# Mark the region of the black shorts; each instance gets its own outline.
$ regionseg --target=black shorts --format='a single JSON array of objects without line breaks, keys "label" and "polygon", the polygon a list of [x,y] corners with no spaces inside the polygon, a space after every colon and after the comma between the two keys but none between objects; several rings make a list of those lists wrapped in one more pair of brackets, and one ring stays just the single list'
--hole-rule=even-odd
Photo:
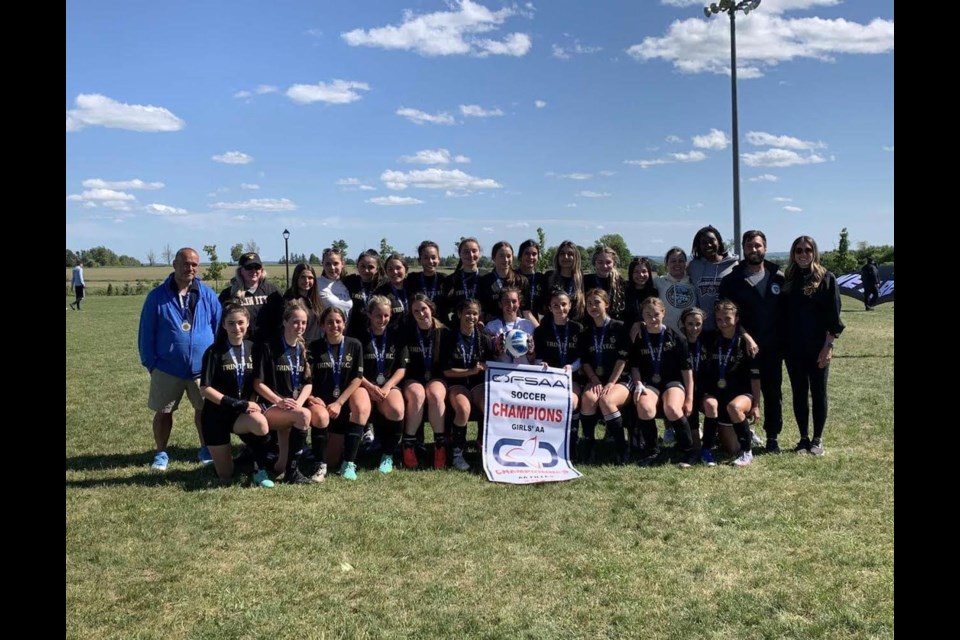
[{"label": "black shorts", "polygon": [[216,446],[229,445],[234,425],[241,413],[232,409],[222,408],[207,401],[204,405],[201,414],[201,429],[206,446]]},{"label": "black shorts", "polygon": [[664,391],[673,388],[678,388],[682,390],[686,389],[681,381],[672,381],[664,382],[662,381],[658,384],[648,384],[644,383],[644,389],[649,390],[658,396],[662,396]]},{"label": "black shorts", "polygon": [[745,389],[731,389],[729,388],[721,390],[716,389],[707,391],[704,394],[705,397],[714,397],[718,402],[719,415],[723,420],[725,417],[725,407],[734,399],[739,396],[744,395],[753,398],[752,390],[749,387]]}]

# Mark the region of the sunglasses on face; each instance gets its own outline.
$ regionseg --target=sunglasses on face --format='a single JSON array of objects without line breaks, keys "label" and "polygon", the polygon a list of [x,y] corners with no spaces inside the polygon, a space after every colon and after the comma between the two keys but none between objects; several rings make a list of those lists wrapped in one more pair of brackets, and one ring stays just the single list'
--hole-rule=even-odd
[{"label": "sunglasses on face", "polygon": [[814,252],[812,248],[807,248],[799,247],[795,249],[795,253],[798,254],[813,254],[813,251]]},{"label": "sunglasses on face", "polygon": [[244,270],[250,271],[254,271],[258,270],[262,268],[262,265],[256,264],[248,264],[243,267]]}]

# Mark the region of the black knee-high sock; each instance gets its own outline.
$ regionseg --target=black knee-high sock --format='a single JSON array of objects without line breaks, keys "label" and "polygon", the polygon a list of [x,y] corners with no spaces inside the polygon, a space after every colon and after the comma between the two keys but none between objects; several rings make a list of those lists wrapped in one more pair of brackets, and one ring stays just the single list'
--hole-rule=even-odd
[{"label": "black knee-high sock", "polygon": [[447,438],[445,433],[434,433],[434,439],[435,449],[440,448],[446,448],[447,444]]},{"label": "black knee-high sock", "polygon": [[359,448],[362,435],[366,425],[350,422],[348,424],[347,431],[344,442],[344,460],[348,462],[355,462]]},{"label": "black knee-high sock", "polygon": [[752,444],[750,429],[748,422],[746,420],[732,425],[737,436],[738,442],[742,451],[750,451]]},{"label": "black knee-high sock", "polygon": [[387,455],[392,455],[396,452],[403,430],[404,424],[402,420],[390,421],[386,421],[387,426],[385,432],[385,437],[383,440],[382,454]]},{"label": "black knee-high sock", "polygon": [[616,449],[617,461],[620,462],[624,461],[628,452],[628,445],[625,437],[622,416],[619,410],[604,416],[604,420],[607,432],[612,434]]},{"label": "black knee-high sock", "polygon": [[672,421],[677,441],[678,444],[683,451],[689,451],[693,445],[691,427],[686,417],[681,417],[680,419]]},{"label": "black knee-high sock", "polygon": [[577,457],[577,452],[579,436],[580,413],[572,413],[569,434],[569,459],[574,461]]},{"label": "black knee-high sock", "polygon": [[238,434],[239,438],[250,448],[254,455],[255,464],[257,469],[267,469],[269,464],[267,455],[269,439],[267,435],[259,435],[248,433]]},{"label": "black knee-high sock", "polygon": [[322,429],[314,427],[311,427],[311,440],[312,450],[316,463],[325,463],[325,455],[328,437],[328,429]]},{"label": "black knee-high sock", "polygon": [[581,423],[583,430],[583,436],[578,445],[580,456],[580,460],[584,462],[589,462],[594,453],[596,425],[599,419],[599,415],[595,414],[581,414]]},{"label": "black knee-high sock", "polygon": [[401,448],[414,448],[417,443],[417,439],[416,434],[410,435],[403,434],[401,444]]},{"label": "black knee-high sock", "polygon": [[639,419],[638,421],[640,430],[645,443],[645,451],[651,452],[658,449],[657,428],[655,419]]},{"label": "black knee-high sock", "polygon": [[297,466],[296,453],[303,448],[306,438],[306,431],[293,427],[290,430],[287,456],[286,471],[291,471]]},{"label": "black knee-high sock", "polygon": [[479,413],[475,417],[477,425],[477,441],[478,445],[482,445],[484,432],[484,416],[482,412],[477,412]]},{"label": "black knee-high sock", "polygon": [[715,443],[718,427],[718,417],[704,417],[704,428],[702,440],[702,449],[712,449]]},{"label": "black knee-high sock", "polygon": [[466,447],[467,429],[467,425],[460,426],[453,423],[452,430],[452,444],[455,449],[463,449]]}]

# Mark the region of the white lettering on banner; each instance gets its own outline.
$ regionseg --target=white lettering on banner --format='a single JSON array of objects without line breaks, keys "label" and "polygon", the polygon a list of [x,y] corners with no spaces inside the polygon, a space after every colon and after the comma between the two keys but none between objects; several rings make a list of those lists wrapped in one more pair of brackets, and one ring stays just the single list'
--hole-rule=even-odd
[{"label": "white lettering on banner", "polygon": [[487,362],[486,379],[486,394],[483,463],[489,481],[517,484],[552,482],[579,478],[582,474],[569,463],[569,429],[572,403],[570,393],[572,387],[570,373],[562,369],[551,368],[545,369],[537,365],[519,365],[497,362]]}]

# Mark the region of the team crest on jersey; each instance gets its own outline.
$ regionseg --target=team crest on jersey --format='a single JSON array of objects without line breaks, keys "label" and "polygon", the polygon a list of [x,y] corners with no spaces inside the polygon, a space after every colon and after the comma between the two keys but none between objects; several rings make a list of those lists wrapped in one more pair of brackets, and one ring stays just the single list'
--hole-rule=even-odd
[{"label": "team crest on jersey", "polygon": [[781,291],[781,289],[780,285],[775,283],[771,287],[771,292],[775,295],[779,295]]}]

